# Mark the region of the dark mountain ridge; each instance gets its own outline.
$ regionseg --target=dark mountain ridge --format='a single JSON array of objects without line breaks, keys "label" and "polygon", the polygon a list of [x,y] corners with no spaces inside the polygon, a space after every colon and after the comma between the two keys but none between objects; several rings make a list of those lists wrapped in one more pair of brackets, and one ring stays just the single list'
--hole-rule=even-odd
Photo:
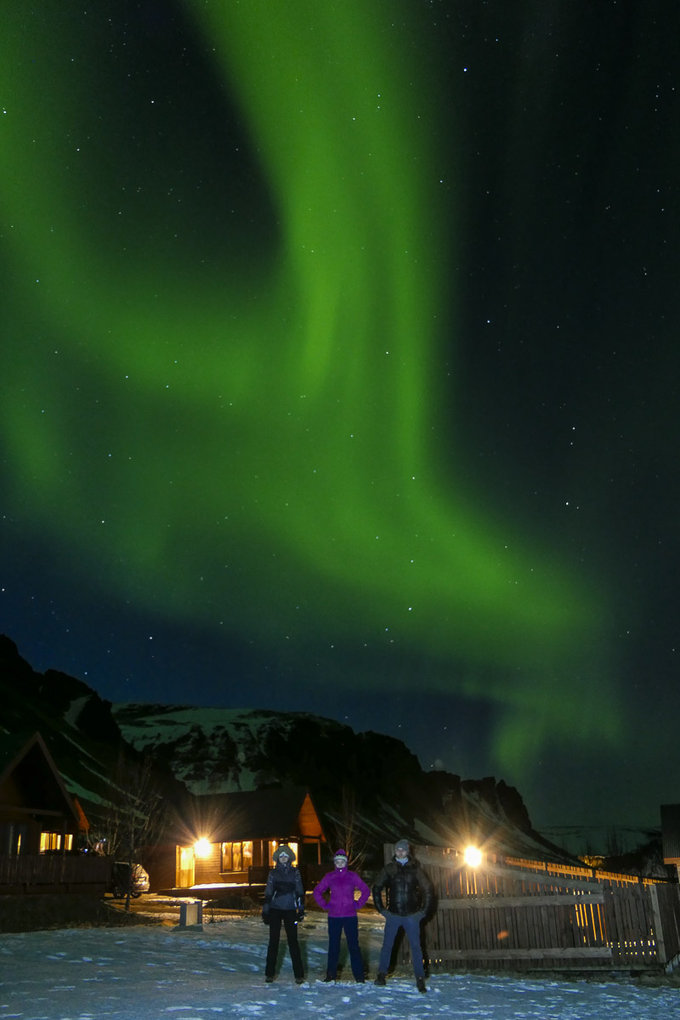
[{"label": "dark mountain ridge", "polygon": [[[94,831],[108,812],[118,784],[142,764],[142,756],[123,736],[111,712],[111,705],[82,681],[56,670],[48,670],[43,674],[37,672],[20,656],[16,644],[4,635],[0,635],[0,746],[3,734],[28,739],[35,731],[40,733],[52,756],[70,794],[77,797]],[[185,789],[168,770],[156,768],[155,783],[165,796],[180,796]]]},{"label": "dark mountain ridge", "polygon": [[82,681],[51,669],[38,674],[22,659],[14,642],[0,635],[0,693],[3,705],[0,733],[41,733],[71,793],[77,796],[93,823],[109,801],[111,785],[123,762],[134,763],[150,757],[167,800],[176,807],[186,796],[293,785],[309,788],[330,838],[340,840],[350,829],[358,842],[375,847],[404,835],[416,842],[461,847],[469,841],[484,844],[490,851],[564,861],[574,859],[534,830],[519,791],[492,777],[469,781],[445,772],[424,772],[414,754],[398,739],[374,732],[355,733],[347,724],[309,714],[187,706],[135,704],[112,705]]}]

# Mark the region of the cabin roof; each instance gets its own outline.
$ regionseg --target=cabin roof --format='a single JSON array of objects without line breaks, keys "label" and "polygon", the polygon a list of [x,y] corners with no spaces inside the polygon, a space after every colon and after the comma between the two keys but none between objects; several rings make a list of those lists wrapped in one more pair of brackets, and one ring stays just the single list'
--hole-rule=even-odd
[{"label": "cabin roof", "polygon": [[0,734],[0,799],[10,781],[20,790],[25,808],[41,811],[57,809],[74,818],[80,827],[85,818],[66,789],[61,775],[40,733],[36,732],[29,736],[18,734]]},{"label": "cabin roof", "polygon": [[300,814],[309,792],[303,787],[286,787],[250,791],[194,796],[194,806],[197,816],[194,821],[196,830],[200,829],[214,841],[237,841],[243,839],[287,838],[301,834]]}]

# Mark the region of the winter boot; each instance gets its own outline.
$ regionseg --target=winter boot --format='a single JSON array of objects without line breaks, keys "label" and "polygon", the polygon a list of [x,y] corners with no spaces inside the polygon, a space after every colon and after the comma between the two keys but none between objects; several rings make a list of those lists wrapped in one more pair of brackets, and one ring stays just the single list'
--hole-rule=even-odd
[{"label": "winter boot", "polygon": [[374,980],[374,984],[378,986],[386,986],[385,973],[379,972]]},{"label": "winter boot", "polygon": [[418,991],[422,993],[426,993],[427,989],[425,983],[425,979],[422,977],[418,977],[416,983]]}]

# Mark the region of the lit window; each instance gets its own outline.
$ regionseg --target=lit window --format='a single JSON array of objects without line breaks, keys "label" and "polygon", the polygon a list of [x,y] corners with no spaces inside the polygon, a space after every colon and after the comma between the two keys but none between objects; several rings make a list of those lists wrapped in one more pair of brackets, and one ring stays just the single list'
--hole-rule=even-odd
[{"label": "lit window", "polygon": [[225,842],[221,844],[221,872],[242,871],[247,870],[252,864],[252,859],[253,853],[252,846],[252,841],[239,841],[235,842]]},{"label": "lit window", "polygon": [[53,832],[41,832],[40,841],[40,853],[42,853],[59,850],[61,845],[61,834]]}]

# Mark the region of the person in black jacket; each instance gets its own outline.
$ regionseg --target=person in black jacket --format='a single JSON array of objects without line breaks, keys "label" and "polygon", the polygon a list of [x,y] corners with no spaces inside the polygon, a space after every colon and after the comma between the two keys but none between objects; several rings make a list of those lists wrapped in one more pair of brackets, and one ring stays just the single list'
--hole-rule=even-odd
[{"label": "person in black jacket", "polygon": [[384,867],[378,876],[373,888],[373,896],[376,908],[385,918],[384,936],[375,984],[384,985],[395,939],[400,928],[403,928],[408,939],[417,987],[420,992],[426,992],[423,958],[420,937],[420,925],[431,909],[433,898],[432,884],[417,860],[413,857],[408,839],[401,839],[395,845],[395,852],[391,862]]},{"label": "person in black jacket", "polygon": [[296,983],[301,984],[304,980],[304,973],[297,933],[297,923],[304,918],[304,888],[299,870],[292,866],[296,856],[291,847],[286,844],[280,844],[273,855],[275,866],[270,872],[266,883],[262,913],[262,918],[265,924],[269,925],[269,942],[267,952],[265,971],[265,980],[268,984],[274,980],[282,923],[285,930]]}]

